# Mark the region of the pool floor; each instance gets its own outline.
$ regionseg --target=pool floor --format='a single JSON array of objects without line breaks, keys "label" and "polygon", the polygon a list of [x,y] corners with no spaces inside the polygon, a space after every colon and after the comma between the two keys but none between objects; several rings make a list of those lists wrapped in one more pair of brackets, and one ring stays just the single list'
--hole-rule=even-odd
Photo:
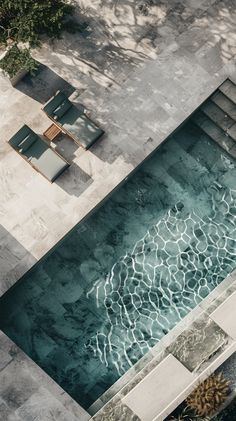
[{"label": "pool floor", "polygon": [[236,162],[189,121],[159,148],[153,157],[144,163],[133,176],[102,205],[97,211],[75,227],[71,233],[49,254],[21,279],[0,299],[0,328],[76,400],[86,409],[132,366],[233,270],[236,266]]}]

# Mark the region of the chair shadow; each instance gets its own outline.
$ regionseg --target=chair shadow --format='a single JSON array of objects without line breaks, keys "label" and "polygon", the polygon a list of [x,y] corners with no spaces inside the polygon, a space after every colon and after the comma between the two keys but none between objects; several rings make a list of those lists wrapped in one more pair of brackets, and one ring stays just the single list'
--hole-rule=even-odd
[{"label": "chair shadow", "polygon": [[77,153],[76,153],[80,148],[70,137],[62,133],[61,134],[57,136],[55,140],[51,143],[51,146],[55,147],[55,150],[66,159],[70,163],[76,159]]},{"label": "chair shadow", "polygon": [[69,194],[78,197],[92,184],[93,180],[88,174],[79,167],[75,161],[77,155],[77,151],[81,148],[72,141],[67,135],[61,134],[53,143],[56,145],[54,149],[70,163],[70,167],[54,182],[61,188]]},{"label": "chair shadow", "polygon": [[28,74],[14,87],[18,90],[26,95],[43,104],[49,100],[53,96],[57,90],[61,90],[65,95],[70,96],[75,90],[75,88],[53,71],[48,67],[43,64],[38,62],[39,66],[34,76],[29,74]]}]

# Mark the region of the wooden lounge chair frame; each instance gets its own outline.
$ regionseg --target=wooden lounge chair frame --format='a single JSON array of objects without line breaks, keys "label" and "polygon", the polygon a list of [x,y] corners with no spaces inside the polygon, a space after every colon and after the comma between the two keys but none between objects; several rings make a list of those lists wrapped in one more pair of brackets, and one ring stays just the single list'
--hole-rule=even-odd
[{"label": "wooden lounge chair frame", "polygon": [[[79,140],[79,138],[75,138],[70,131],[67,130],[56,120],[45,111],[44,108],[52,99],[56,97],[56,96],[60,91],[59,89],[44,105],[41,109],[47,116],[51,120],[53,121],[54,125],[56,125],[61,131],[63,133],[66,135],[75,142],[78,146],[84,148],[82,149],[87,150],[88,148],[86,149]],[[99,124],[97,124],[97,122],[91,119],[86,112],[83,112],[87,119],[93,123],[97,125],[97,127],[103,130]],[[67,98],[71,103],[74,107],[76,107],[73,103],[69,98]],[[101,137],[105,134],[104,130],[100,137]],[[97,141],[99,139],[98,137]]]},{"label": "wooden lounge chair frame", "polygon": [[[7,142],[9,144],[11,148],[15,150],[20,156],[22,158],[36,171],[40,174],[48,181],[52,184],[55,180],[51,180],[44,174],[32,163],[28,160],[26,156],[19,152],[19,150],[10,143],[11,139]],[[45,137],[42,138],[40,137],[41,140],[46,143],[49,148],[56,154],[67,164],[68,164],[68,168],[71,165],[66,159],[53,148],[49,145],[49,143],[45,138]],[[35,134],[38,136],[36,133]]]}]

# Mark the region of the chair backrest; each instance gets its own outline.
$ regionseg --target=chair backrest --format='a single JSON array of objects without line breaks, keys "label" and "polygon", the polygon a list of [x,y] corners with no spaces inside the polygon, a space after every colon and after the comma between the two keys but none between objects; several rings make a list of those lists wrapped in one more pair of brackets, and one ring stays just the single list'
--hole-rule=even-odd
[{"label": "chair backrest", "polygon": [[8,143],[15,149],[19,150],[19,147],[20,143],[30,135],[32,135],[35,137],[37,136],[31,128],[26,125],[23,125],[20,130],[10,139]]},{"label": "chair backrest", "polygon": [[66,100],[68,100],[67,96],[62,92],[60,91],[58,91],[44,106],[42,109],[44,112],[50,116],[53,116],[53,113],[56,108]]}]

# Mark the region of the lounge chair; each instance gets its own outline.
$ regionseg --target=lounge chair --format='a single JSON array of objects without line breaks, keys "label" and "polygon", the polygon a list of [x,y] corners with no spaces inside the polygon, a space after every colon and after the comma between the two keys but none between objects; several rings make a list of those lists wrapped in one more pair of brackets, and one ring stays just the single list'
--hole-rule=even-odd
[{"label": "lounge chair", "polygon": [[8,142],[32,167],[40,173],[52,183],[52,182],[56,180],[58,176],[64,172],[64,170],[68,168],[70,164],[60,155],[48,145],[46,141],[42,140],[37,134],[26,125],[24,125]]},{"label": "lounge chair", "polygon": [[70,137],[80,146],[87,149],[97,140],[104,134],[104,131],[100,128],[89,118],[85,115],[83,111],[79,110],[61,91],[58,91],[54,97],[53,97],[46,103],[42,109],[47,115],[54,123],[56,125],[61,128],[62,131]]}]

